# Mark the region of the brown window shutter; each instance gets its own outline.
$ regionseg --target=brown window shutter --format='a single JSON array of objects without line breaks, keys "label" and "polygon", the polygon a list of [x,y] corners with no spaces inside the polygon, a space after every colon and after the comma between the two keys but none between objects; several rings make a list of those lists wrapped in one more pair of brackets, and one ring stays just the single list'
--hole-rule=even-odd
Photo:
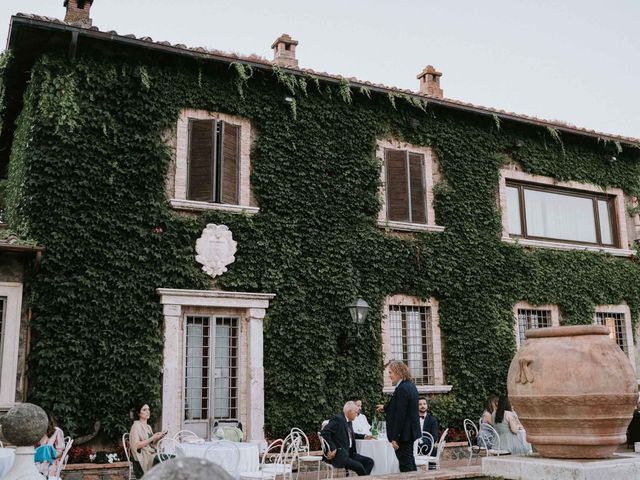
[{"label": "brown window shutter", "polygon": [[189,145],[188,168],[188,188],[187,199],[199,201],[213,201],[213,170],[214,148],[214,135],[215,121],[209,120],[189,120]]},{"label": "brown window shutter", "polygon": [[406,151],[385,149],[386,171],[387,209],[389,220],[407,222],[409,221],[409,210],[406,153]]},{"label": "brown window shutter", "polygon": [[222,136],[222,166],[221,199],[222,203],[231,204],[238,204],[239,174],[238,176],[239,164],[239,146],[240,142],[239,138],[240,128],[241,127],[224,122]]},{"label": "brown window shutter", "polygon": [[419,154],[409,153],[410,188],[411,192],[411,223],[427,224],[426,213],[425,176],[424,173],[424,156]]}]

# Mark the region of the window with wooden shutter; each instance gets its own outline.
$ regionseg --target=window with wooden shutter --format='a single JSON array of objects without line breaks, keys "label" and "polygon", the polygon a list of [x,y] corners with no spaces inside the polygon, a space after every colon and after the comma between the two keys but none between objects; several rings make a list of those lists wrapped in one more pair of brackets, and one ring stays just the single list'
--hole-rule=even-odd
[{"label": "window with wooden shutter", "polygon": [[189,123],[189,146],[188,169],[188,199],[200,201],[212,201],[213,197],[213,172],[215,129],[215,121],[205,120],[191,120]]},{"label": "window with wooden shutter", "polygon": [[427,224],[424,160],[424,155],[409,152],[404,150],[385,149],[386,177],[386,189],[388,220],[393,221]]},{"label": "window with wooden shutter", "polygon": [[223,123],[222,128],[222,155],[221,178],[220,186],[221,190],[221,203],[234,204],[238,204],[238,195],[239,139],[240,127],[227,123]]},{"label": "window with wooden shutter", "polygon": [[239,204],[238,186],[239,180],[239,139],[240,127],[226,122],[211,120],[193,120],[189,121],[189,143],[187,199],[192,200],[218,203]]}]

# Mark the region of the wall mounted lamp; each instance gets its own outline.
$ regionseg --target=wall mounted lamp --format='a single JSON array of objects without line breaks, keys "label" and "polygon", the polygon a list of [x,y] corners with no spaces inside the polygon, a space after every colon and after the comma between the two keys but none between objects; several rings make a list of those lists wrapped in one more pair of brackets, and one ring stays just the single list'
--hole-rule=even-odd
[{"label": "wall mounted lamp", "polygon": [[366,320],[369,310],[369,306],[365,300],[359,297],[346,305],[349,310],[352,320],[352,324],[355,324],[356,328],[356,333],[355,337],[347,334],[341,334],[338,338],[338,348],[341,353],[346,353],[357,344],[360,337],[360,333],[359,331],[360,325],[363,325]]}]

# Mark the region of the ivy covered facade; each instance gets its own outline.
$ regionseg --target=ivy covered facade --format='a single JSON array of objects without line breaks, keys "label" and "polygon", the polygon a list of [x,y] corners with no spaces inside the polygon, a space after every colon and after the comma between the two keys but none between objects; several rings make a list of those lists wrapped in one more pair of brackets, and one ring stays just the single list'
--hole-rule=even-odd
[{"label": "ivy covered facade", "polygon": [[[28,388],[17,397],[55,411],[66,429],[77,435],[89,432],[98,419],[107,435],[116,437],[129,427],[129,406],[144,399],[176,428],[231,415],[256,426],[251,417],[263,415],[266,435],[280,435],[295,425],[311,432],[350,397],[360,396],[369,407],[381,400],[388,381],[383,375],[385,361],[400,356],[411,362],[422,391],[432,396],[431,409],[444,425],[456,426],[463,418],[479,416],[487,393],[504,390],[509,364],[526,328],[599,322],[610,325],[613,336],[634,361],[640,298],[640,269],[634,252],[640,188],[640,150],[637,142],[443,100],[254,61],[134,39],[29,16],[13,17],[10,49],[3,61],[3,122],[1,140],[7,179],[6,217],[9,228],[21,238],[45,248],[38,272],[24,277],[23,309],[30,309],[30,342],[25,372]],[[566,199],[568,211],[583,212],[584,201],[593,203],[593,240],[544,239],[544,229],[564,229],[536,220],[536,208]],[[227,272],[213,281],[195,260],[195,244],[208,224],[227,225],[238,248]],[[357,335],[345,305],[360,296],[370,304],[369,316]],[[251,385],[264,376],[264,409]],[[196,171],[197,162],[214,170]]]}]

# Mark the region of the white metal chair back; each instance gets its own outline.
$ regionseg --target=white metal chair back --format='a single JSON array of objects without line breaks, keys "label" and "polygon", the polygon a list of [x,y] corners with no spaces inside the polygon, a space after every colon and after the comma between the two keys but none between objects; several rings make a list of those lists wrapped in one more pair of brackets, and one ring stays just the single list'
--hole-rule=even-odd
[{"label": "white metal chair back", "polygon": [[129,469],[128,480],[133,480],[134,477],[133,472],[133,465],[131,459],[130,444],[129,440],[130,434],[125,432],[122,437],[122,443]]},{"label": "white metal chair back", "polygon": [[308,438],[305,433],[300,429],[296,427],[291,429],[289,436],[293,437],[297,437],[300,439],[298,447],[298,452],[309,452],[309,442]]},{"label": "white metal chair back", "polygon": [[[321,446],[323,457],[326,457],[327,455],[331,450],[330,446],[324,437],[321,436],[320,432],[318,432],[318,436],[321,444]],[[333,478],[334,474],[335,467],[326,461],[325,464],[330,470],[330,477],[328,478]]]},{"label": "white metal chair back", "polygon": [[475,454],[479,458],[482,450],[485,450],[485,448],[477,443],[480,442],[478,426],[470,419],[465,419],[463,423],[464,428],[466,436],[468,442],[469,460],[468,464],[469,466]]},{"label": "white metal chair back", "polygon": [[180,430],[175,434],[173,438],[179,443],[184,443],[182,442],[191,443],[203,443],[205,440],[201,438],[193,432],[189,430]]},{"label": "white metal chair back", "polygon": [[423,437],[430,439],[430,446],[428,452],[424,452],[423,445],[421,445],[422,438],[418,438],[414,443],[414,456],[420,457],[421,456],[431,456],[435,444],[435,440],[430,433],[425,431],[422,434]]},{"label": "white metal chair back", "polygon": [[266,472],[264,468],[268,460],[270,455],[280,455],[282,448],[282,439],[277,439],[267,446],[262,455],[259,472],[244,472],[239,475],[239,480],[274,480],[276,475],[273,473]]},{"label": "white metal chair back", "polygon": [[296,435],[289,434],[283,441],[280,455],[276,458],[274,463],[263,465],[263,471],[275,474],[276,478],[280,476],[283,480],[292,479],[293,465],[297,460],[300,437]]},{"label": "white metal chair back", "polygon": [[73,440],[70,436],[66,436],[64,440],[65,447],[59,461],[54,463],[51,467],[49,471],[48,479],[53,480],[59,479],[63,470],[64,470],[68,461],[68,454],[73,444]]},{"label": "white metal chair back", "polygon": [[174,438],[168,437],[166,436],[158,442],[156,450],[158,459],[160,463],[161,463],[174,457],[177,455],[177,451],[179,447],[179,442]]},{"label": "white metal chair back", "polygon": [[436,456],[438,460],[438,464],[437,469],[439,468],[439,463],[446,444],[446,438],[448,434],[448,427],[442,434],[439,440],[438,445]]},{"label": "white metal chair back", "polygon": [[291,429],[290,435],[297,436],[299,440],[297,452],[298,452],[297,459],[297,470],[296,479],[298,478],[302,469],[302,466],[308,467],[315,464],[317,472],[317,479],[319,480],[320,472],[320,468],[322,461],[322,455],[312,455],[310,451],[310,446],[308,438],[305,433],[300,429],[295,427]]},{"label": "white metal chair back", "polygon": [[425,456],[427,455],[419,455],[415,456],[416,463],[426,467],[428,470],[430,464],[434,464],[436,471],[440,469],[441,458],[446,444],[446,438],[448,434],[448,429],[446,429],[441,436],[439,440],[437,449],[435,455]]},{"label": "white metal chair back", "polygon": [[501,450],[501,443],[499,435],[493,426],[487,423],[484,423],[481,428],[481,441],[483,442],[483,446],[486,450],[488,456],[492,455],[499,456],[502,454],[506,454],[509,452]]},{"label": "white metal chair back", "polygon": [[205,450],[204,458],[212,462],[217,464],[235,478],[237,477],[240,459],[240,451],[236,441],[234,442],[226,440],[221,440],[219,441],[215,441]]}]

